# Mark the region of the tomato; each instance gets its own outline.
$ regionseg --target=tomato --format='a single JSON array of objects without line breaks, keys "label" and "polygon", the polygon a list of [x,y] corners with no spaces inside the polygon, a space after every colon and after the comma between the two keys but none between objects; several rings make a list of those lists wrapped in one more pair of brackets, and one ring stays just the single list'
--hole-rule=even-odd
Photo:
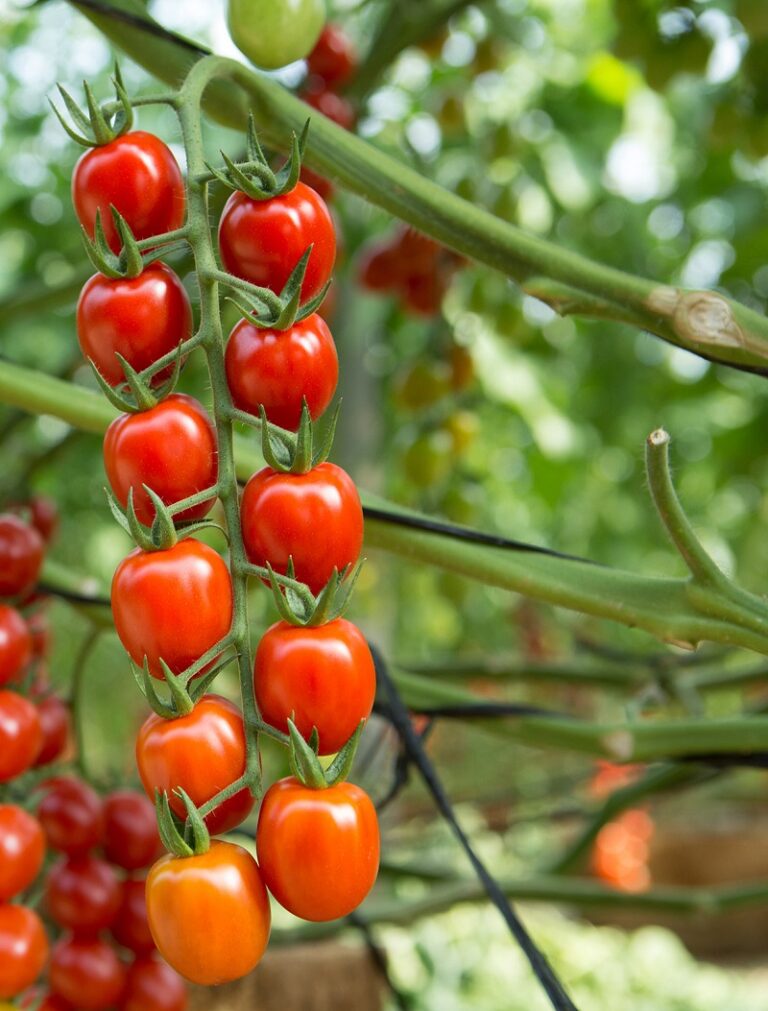
[{"label": "tomato", "polygon": [[400,271],[396,249],[389,244],[380,242],[372,245],[363,253],[358,265],[358,276],[361,286],[371,292],[382,293],[390,291],[400,283]]},{"label": "tomato", "polygon": [[104,800],[104,852],[111,863],[130,871],[146,868],[162,854],[162,846],[158,832],[154,804],[136,790],[122,789],[107,795]]},{"label": "tomato", "polygon": [[156,958],[144,956],[136,959],[129,969],[126,987],[119,1006],[120,1011],[185,1011],[188,1002],[186,985],[181,977],[168,965]]},{"label": "tomato", "polygon": [[185,213],[184,183],[179,167],[170,149],[157,136],[141,131],[133,131],[125,134],[106,144],[88,150],[77,162],[72,177],[72,197],[77,217],[90,236],[94,236],[96,214],[100,210],[103,229],[110,248],[117,253],[120,249],[120,240],[113,221],[109,205],[115,206],[127,223],[138,241],[176,229],[183,224]]},{"label": "tomato", "polygon": [[293,558],[296,578],[309,586],[313,593],[318,593],[331,577],[334,567],[340,570],[356,562],[360,554],[363,537],[363,513],[356,487],[347,473],[334,464],[323,463],[304,474],[281,474],[267,467],[253,475],[246,485],[241,502],[241,516],[245,548],[251,562],[263,566],[268,560],[276,571],[286,573],[289,556]]},{"label": "tomato", "polygon": [[443,277],[435,270],[427,272],[410,275],[405,283],[403,294],[406,309],[416,315],[430,317],[438,314],[441,310],[443,298],[447,289],[447,285]]},{"label": "tomato", "polygon": [[[193,319],[190,301],[180,280],[172,269],[156,260],[135,278],[110,279],[100,274],[93,275],[82,289],[77,306],[77,330],[79,343],[84,356],[91,359],[104,379],[113,386],[120,385],[125,381],[124,373],[115,353],[121,354],[135,370],[141,371],[166,354],[173,351],[192,334]],[[171,373],[170,367],[153,376],[153,383],[159,383]]]},{"label": "tomato", "polygon": [[342,618],[318,627],[296,627],[281,620],[266,631],[257,648],[254,667],[254,688],[259,709],[265,721],[287,733],[287,718],[292,718],[300,733],[308,740],[314,726],[319,732],[319,754],[324,755],[338,751],[352,735],[361,721],[370,715],[376,690],[376,676],[372,658],[365,638],[355,625]]},{"label": "tomato", "polygon": [[347,782],[325,789],[307,788],[292,776],[273,784],[263,798],[257,829],[257,852],[265,884],[277,901],[296,916],[315,922],[332,920],[348,915],[361,903],[373,886],[378,870],[380,844],[377,816],[371,800],[361,788]]},{"label": "tomato", "polygon": [[318,78],[310,78],[301,96],[306,103],[336,124],[347,130],[352,130],[355,124],[356,117],[354,108],[348,100],[328,88],[326,82]]},{"label": "tomato", "polygon": [[335,228],[326,204],[316,192],[304,183],[298,182],[295,188],[286,194],[266,200],[255,200],[240,192],[233,193],[228,199],[220,220],[218,237],[221,257],[226,270],[253,283],[279,293],[308,247],[313,245],[301,291],[302,300],[307,301],[319,293],[331,277],[336,255]]},{"label": "tomato", "polygon": [[36,529],[47,544],[54,538],[59,526],[59,516],[57,504],[53,499],[40,495],[33,495],[29,502],[32,526]]},{"label": "tomato", "polygon": [[137,954],[145,954],[154,950],[154,942],[150,932],[146,908],[146,880],[142,879],[126,879],[122,885],[121,903],[114,921],[110,929],[113,937],[119,944]]},{"label": "tomato", "polygon": [[36,981],[44,966],[48,955],[48,943],[43,924],[38,915],[31,909],[23,905],[0,905],[0,998],[6,999],[16,996]]},{"label": "tomato", "polygon": [[317,314],[313,314],[284,331],[259,328],[243,319],[234,328],[227,343],[225,360],[228,385],[236,407],[257,415],[262,404],[269,421],[283,428],[295,431],[299,426],[303,399],[306,398],[311,417],[316,420],[325,411],[334,395],[338,378],[338,359],[332,335],[323,319]]},{"label": "tomato", "polygon": [[112,867],[103,860],[89,855],[61,858],[48,872],[45,893],[47,911],[52,919],[60,926],[79,933],[95,933],[110,926],[117,913],[121,897],[120,883]]},{"label": "tomato", "polygon": [[11,607],[0,604],[0,685],[4,685],[22,675],[31,658],[32,652],[32,637],[26,622],[19,612]]},{"label": "tomato", "polygon": [[69,742],[71,723],[69,707],[60,696],[51,693],[37,702],[37,709],[42,735],[42,744],[34,764],[38,766],[46,765],[61,757]]},{"label": "tomato", "polygon": [[37,531],[18,517],[8,513],[0,514],[0,597],[9,597],[27,595],[37,583],[43,560],[44,542]]},{"label": "tomato", "polygon": [[357,57],[355,49],[349,37],[340,25],[328,22],[323,29],[312,51],[307,58],[308,69],[310,73],[323,79],[327,85],[338,87],[346,83],[353,75],[357,67]]},{"label": "tomato", "polygon": [[98,938],[72,936],[68,934],[63,936],[54,946],[51,955],[49,974],[49,984],[52,991],[83,1011],[102,1011],[118,1002],[125,986],[126,971],[117,954],[107,942]]},{"label": "tomato", "polygon": [[49,620],[44,610],[36,610],[25,619],[30,634],[32,657],[38,659],[47,655],[50,649],[51,637]]},{"label": "tomato", "polygon": [[[118,501],[125,509],[131,487],[137,517],[142,524],[150,525],[155,517],[155,509],[143,485],[150,487],[167,506],[215,484],[218,473],[217,439],[214,427],[204,407],[192,397],[182,394],[173,394],[151,409],[134,414],[119,415],[108,427],[104,441],[104,463],[107,477]],[[206,515],[215,501],[214,497],[174,515],[175,520],[199,519]]]},{"label": "tomato", "polygon": [[0,902],[5,902],[26,889],[36,878],[41,868],[45,852],[45,840],[43,830],[38,820],[21,808],[13,804],[1,804],[0,809]]},{"label": "tomato", "polygon": [[0,692],[0,783],[8,782],[26,771],[33,765],[42,745],[42,731],[36,707],[28,700],[15,692],[4,690]]},{"label": "tomato", "polygon": [[41,786],[45,792],[38,808],[38,817],[44,829],[48,845],[70,855],[83,854],[99,845],[103,839],[104,818],[102,801],[98,794],[85,782],[74,777],[59,776],[48,781]]},{"label": "tomato", "polygon": [[227,22],[232,39],[240,51],[257,67],[274,70],[308,56],[317,41],[324,24],[326,14],[324,0],[228,0],[227,11]]},{"label": "tomato", "polygon": [[[140,728],[136,744],[136,756],[139,773],[148,796],[154,798],[156,789],[167,792],[171,808],[181,817],[186,817],[185,805],[172,791],[181,786],[198,808],[244,774],[246,761],[246,742],[242,715],[234,704],[217,695],[206,695],[196,705],[192,713],[169,721],[152,713]],[[212,834],[224,833],[240,824],[253,807],[254,800],[249,790],[245,787],[207,816],[206,825]]]},{"label": "tomato", "polygon": [[232,622],[233,600],[230,573],[223,559],[213,549],[193,538],[186,538],[167,550],[145,552],[137,548],[120,563],[113,578],[111,595],[113,615],[117,633],[124,647],[137,665],[141,666],[146,654],[152,675],[162,679],[161,657],[175,674],[183,671],[229,633]]},{"label": "tomato", "polygon": [[152,867],[147,880],[147,909],[152,934],[161,955],[179,973],[192,982],[204,985],[215,985],[240,978],[250,972],[259,962],[265,950],[269,935],[271,919],[269,901],[257,863],[247,851],[231,843],[215,840],[205,854],[186,858],[165,856]]},{"label": "tomato", "polygon": [[449,365],[442,361],[419,360],[398,379],[396,392],[399,404],[407,410],[422,410],[449,395],[451,387],[451,370]]},{"label": "tomato", "polygon": [[[21,1000],[19,1007],[23,1009],[34,1009],[34,1011],[73,1011],[72,1005],[59,996],[48,991],[42,991],[36,988],[27,992]],[[11,1011],[15,1011],[11,1005],[1,1005],[0,1011],[6,1011],[6,1007]]]}]

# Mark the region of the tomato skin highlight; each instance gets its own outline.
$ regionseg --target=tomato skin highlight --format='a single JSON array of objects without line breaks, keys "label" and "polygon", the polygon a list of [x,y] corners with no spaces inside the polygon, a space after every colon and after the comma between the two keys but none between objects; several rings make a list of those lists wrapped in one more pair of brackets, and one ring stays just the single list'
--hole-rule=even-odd
[{"label": "tomato skin highlight", "polygon": [[265,721],[287,733],[287,719],[292,718],[302,736],[309,740],[313,727],[317,727],[319,738],[319,754],[326,755],[338,751],[352,735],[361,721],[370,715],[376,690],[375,668],[366,640],[357,627],[345,619],[341,618],[317,627],[297,627],[281,621],[270,627],[259,642],[254,663],[254,688],[259,709]]},{"label": "tomato skin highlight", "polygon": [[312,51],[307,58],[307,64],[310,74],[320,77],[330,86],[339,87],[345,84],[353,76],[358,64],[356,50],[349,37],[340,25],[329,22],[324,27]]},{"label": "tomato skin highlight", "polygon": [[45,895],[47,909],[52,919],[60,926],[78,933],[95,933],[110,926],[118,911],[121,895],[120,883],[112,867],[105,861],[90,855],[62,858],[48,871]]},{"label": "tomato skin highlight", "polygon": [[36,705],[42,733],[42,745],[34,763],[35,767],[43,766],[54,761],[62,755],[68,745],[71,728],[71,720],[69,708],[62,698],[55,694],[50,694],[39,700]]},{"label": "tomato skin highlight", "polygon": [[44,542],[36,529],[11,513],[2,513],[0,517],[0,597],[25,596],[33,589],[38,579],[43,560]]},{"label": "tomato skin highlight", "polygon": [[[97,273],[87,281],[80,294],[76,314],[78,339],[83,355],[91,359],[104,379],[113,387],[125,383],[125,376],[115,353],[121,354],[135,370],[141,371],[166,354],[173,351],[192,335],[193,319],[190,301],[180,280],[172,268],[157,260],[135,278],[111,279]],[[169,367],[158,372],[152,379],[153,386],[161,382],[173,371]]]},{"label": "tomato skin highlight", "polygon": [[164,857],[151,868],[147,882],[147,908],[151,931],[160,954],[181,975],[192,982],[204,985],[215,985],[237,979],[249,973],[260,961],[269,937],[271,918],[269,901],[258,865],[247,851],[231,843],[214,841],[207,853],[187,858]]},{"label": "tomato skin highlight", "polygon": [[43,827],[48,845],[52,848],[71,855],[83,854],[99,845],[103,839],[104,819],[101,797],[86,783],[74,777],[60,776],[52,779],[43,784],[44,795],[38,807],[38,817]]},{"label": "tomato skin highlight", "polygon": [[135,790],[116,790],[104,798],[104,852],[110,862],[128,871],[140,870],[151,865],[162,854],[162,845],[159,835],[154,806],[148,798]]},{"label": "tomato skin highlight", "polygon": [[149,927],[146,908],[146,878],[129,878],[122,882],[121,901],[115,919],[110,928],[113,938],[122,946],[139,955],[153,951],[155,946]]},{"label": "tomato skin highlight", "polygon": [[186,985],[180,976],[168,965],[156,958],[144,956],[135,960],[128,970],[126,985],[118,1011],[185,1011],[188,1001]]},{"label": "tomato skin highlight", "polygon": [[299,181],[295,188],[284,195],[261,201],[252,199],[242,192],[234,192],[227,201],[220,220],[218,236],[220,253],[225,269],[239,277],[279,293],[308,247],[313,246],[301,290],[302,301],[306,301],[319,294],[331,277],[336,255],[335,231],[332,219],[325,202],[313,189]]},{"label": "tomato skin highlight", "polygon": [[182,174],[172,153],[165,143],[157,137],[144,131],[131,131],[106,144],[90,149],[78,159],[72,178],[72,197],[76,215],[90,237],[94,237],[96,215],[99,210],[106,239],[113,252],[120,252],[120,241],[109,206],[113,204],[126,221],[138,241],[179,228],[185,220],[185,195]]},{"label": "tomato skin highlight", "polygon": [[113,948],[105,941],[98,938],[80,937],[66,934],[52,948],[49,972],[49,984],[52,991],[82,1011],[103,1011],[119,1001],[125,986],[126,970]]},{"label": "tomato skin highlight", "polygon": [[307,584],[313,593],[318,593],[331,577],[335,566],[339,571],[358,560],[363,542],[363,513],[357,489],[349,475],[335,464],[322,463],[305,474],[280,474],[266,466],[249,479],[242,496],[241,513],[243,540],[250,561],[263,567],[268,560],[276,571],[286,574],[289,556],[293,558],[296,579]]},{"label": "tomato skin highlight", "polygon": [[265,69],[278,69],[305,57],[310,53],[318,38],[325,22],[326,13],[324,0],[236,0],[227,0],[227,21],[232,40],[244,55],[256,66]]},{"label": "tomato skin highlight", "polygon": [[17,678],[22,674],[32,655],[32,637],[26,622],[20,613],[15,608],[0,604],[0,685],[5,685]]},{"label": "tomato skin highlight", "polygon": [[[140,729],[136,743],[136,758],[140,777],[148,796],[154,797],[156,789],[167,792],[171,808],[181,817],[187,816],[182,800],[172,791],[181,786],[198,808],[244,774],[246,763],[246,742],[242,715],[236,706],[221,696],[209,694],[200,699],[190,714],[169,721],[151,713]],[[238,826],[253,808],[254,799],[248,788],[243,788],[208,815],[205,820],[211,834],[220,834]]]},{"label": "tomato skin highlight", "polygon": [[5,902],[22,892],[32,884],[41,869],[45,853],[45,839],[42,827],[37,819],[15,804],[1,804],[0,809],[0,902]]},{"label": "tomato skin highlight", "polygon": [[[155,508],[143,485],[150,487],[166,505],[171,505],[216,483],[218,474],[218,456],[216,432],[208,414],[198,401],[186,394],[172,394],[152,409],[134,414],[122,414],[109,425],[104,440],[104,465],[108,480],[118,501],[125,509],[131,488],[137,519],[150,526],[155,517]],[[174,515],[174,520],[189,520],[203,518],[216,500],[212,498]]]},{"label": "tomato skin highlight", "polygon": [[15,692],[0,689],[0,783],[8,782],[29,769],[34,763],[42,745],[42,731],[36,707],[27,699]]},{"label": "tomato skin highlight", "polygon": [[48,955],[48,942],[42,921],[34,911],[25,906],[5,904],[0,906],[0,998],[5,999],[15,997],[35,982],[42,971]]},{"label": "tomato skin highlight", "polygon": [[161,657],[175,674],[183,671],[229,633],[232,622],[233,599],[230,573],[221,556],[211,548],[193,538],[186,538],[167,550],[145,552],[137,548],[120,563],[113,578],[111,598],[116,631],[124,647],[136,664],[141,668],[145,654],[148,658],[150,674],[162,679]]},{"label": "tomato skin highlight", "polygon": [[254,415],[259,415],[259,407],[263,405],[268,421],[282,428],[297,431],[305,397],[313,421],[321,416],[332,400],[338,382],[338,358],[332,335],[325,321],[316,312],[284,331],[259,328],[243,319],[232,330],[226,347],[225,360],[227,381],[235,406]]},{"label": "tomato skin highlight", "polygon": [[361,903],[373,886],[378,872],[380,845],[377,816],[371,800],[361,788],[347,782],[319,790],[306,787],[292,776],[272,784],[262,800],[256,838],[257,852],[265,884],[276,900],[294,915],[313,922],[324,922],[348,915]]}]

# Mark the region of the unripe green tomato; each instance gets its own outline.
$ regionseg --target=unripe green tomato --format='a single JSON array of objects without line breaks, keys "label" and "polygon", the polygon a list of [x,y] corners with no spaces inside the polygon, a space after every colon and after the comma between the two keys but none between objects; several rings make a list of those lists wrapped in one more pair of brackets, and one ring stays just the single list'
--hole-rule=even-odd
[{"label": "unripe green tomato", "polygon": [[441,429],[420,435],[408,448],[403,458],[403,468],[407,478],[414,485],[421,488],[427,488],[441,481],[448,476],[452,465],[452,447],[449,433]]},{"label": "unripe green tomato", "polygon": [[228,0],[227,16],[229,31],[234,42],[243,54],[255,65],[264,69],[272,70],[280,68],[309,55],[318,39],[325,23],[326,13],[324,0]]}]

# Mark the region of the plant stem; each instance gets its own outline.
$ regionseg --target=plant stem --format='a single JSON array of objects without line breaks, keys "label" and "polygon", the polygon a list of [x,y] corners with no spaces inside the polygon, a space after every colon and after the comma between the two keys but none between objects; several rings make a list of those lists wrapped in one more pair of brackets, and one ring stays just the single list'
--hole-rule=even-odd
[{"label": "plant stem", "polygon": [[73,716],[76,755],[75,762],[77,769],[84,778],[88,778],[85,741],[85,723],[83,707],[85,696],[85,674],[89,658],[98,641],[104,629],[96,625],[91,625],[85,634],[74,660],[70,692],[70,705]]}]

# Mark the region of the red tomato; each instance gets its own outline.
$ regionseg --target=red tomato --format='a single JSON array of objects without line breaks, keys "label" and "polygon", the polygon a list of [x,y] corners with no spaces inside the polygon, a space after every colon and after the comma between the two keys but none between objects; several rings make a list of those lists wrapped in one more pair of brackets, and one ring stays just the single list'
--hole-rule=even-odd
[{"label": "red tomato", "polygon": [[48,943],[42,921],[32,909],[21,905],[0,905],[0,998],[7,999],[16,996],[35,982],[44,967],[48,954]]},{"label": "red tomato", "polygon": [[145,954],[154,950],[154,943],[149,927],[146,908],[146,882],[144,878],[138,879],[126,879],[122,885],[121,903],[114,921],[110,929],[113,937],[119,944],[137,954]]},{"label": "red tomato", "polygon": [[192,982],[204,985],[215,985],[240,978],[250,972],[260,961],[269,937],[271,917],[268,897],[257,863],[246,850],[230,843],[215,840],[207,853],[187,858],[164,857],[153,866],[147,879],[147,907],[151,931],[161,955],[179,973]]},{"label": "red tomato", "polygon": [[338,359],[332,335],[323,319],[315,313],[284,331],[259,328],[242,319],[231,332],[227,345],[225,358],[227,381],[235,406],[258,416],[259,408],[263,404],[269,422],[294,431],[298,428],[305,397],[312,419],[318,419],[327,408],[334,394],[338,378]]},{"label": "red tomato", "polygon": [[32,654],[33,658],[42,658],[48,654],[50,647],[51,636],[49,620],[45,611],[40,609],[28,615],[26,619],[27,626],[30,634]]},{"label": "red tomato", "polygon": [[161,657],[175,674],[183,671],[228,634],[232,623],[233,603],[231,579],[226,563],[213,549],[193,538],[186,538],[167,550],[145,552],[137,548],[120,563],[113,578],[111,596],[115,627],[122,644],[137,665],[141,666],[146,654],[152,675],[162,679]]},{"label": "red tomato", "polygon": [[267,467],[252,476],[246,485],[241,501],[241,516],[245,548],[251,562],[263,567],[268,560],[276,571],[286,573],[289,556],[293,558],[296,578],[309,586],[313,593],[318,593],[331,576],[335,566],[339,571],[358,560],[362,546],[363,534],[363,513],[356,487],[347,473],[334,464],[323,463],[304,474],[281,474]]},{"label": "red tomato", "polygon": [[61,757],[69,742],[71,723],[69,707],[59,695],[51,694],[37,702],[37,710],[42,732],[42,745],[34,764],[38,766],[46,765]]},{"label": "red tomato", "polygon": [[80,855],[99,845],[103,836],[104,818],[101,798],[88,784],[74,777],[59,776],[47,781],[42,787],[45,792],[38,808],[38,816],[45,832],[48,845],[70,855]]},{"label": "red tomato", "polygon": [[168,965],[156,958],[146,956],[135,960],[129,969],[126,986],[119,1007],[121,1011],[185,1011],[188,1002],[186,985],[181,977]]},{"label": "red tomato", "polygon": [[47,911],[54,922],[77,933],[95,933],[110,926],[116,915],[121,901],[121,885],[112,867],[103,860],[89,855],[61,858],[48,872],[45,894]]},{"label": "red tomato", "polygon": [[[191,336],[193,321],[189,299],[178,276],[166,264],[156,261],[135,278],[110,279],[100,274],[93,275],[82,289],[77,306],[77,329],[80,346],[84,356],[91,359],[104,379],[113,386],[120,385],[125,381],[124,373],[115,353],[121,354],[135,370],[142,371],[164,355],[175,350],[180,343]],[[153,383],[159,383],[172,372],[169,367],[153,376]]]},{"label": "red tomato", "polygon": [[138,791],[125,789],[113,792],[104,799],[104,852],[111,863],[130,871],[145,868],[152,864],[162,853],[162,846],[158,832],[154,804]]},{"label": "red tomato", "polygon": [[26,595],[31,591],[37,582],[43,561],[44,543],[37,531],[18,517],[8,513],[0,514],[0,597],[10,597]]},{"label": "red tomato", "polygon": [[429,272],[413,274],[405,282],[403,294],[406,309],[417,315],[430,317],[436,315],[440,312],[447,285],[441,274],[434,270]]},{"label": "red tomato", "polygon": [[126,970],[115,951],[106,941],[96,938],[74,936],[66,934],[54,945],[51,955],[49,974],[49,984],[53,992],[83,1011],[102,1011],[118,1002],[125,986]]},{"label": "red tomato", "polygon": [[97,211],[101,212],[102,225],[110,248],[115,252],[120,251],[120,242],[109,207],[114,205],[126,221],[138,241],[178,228],[183,224],[185,213],[185,197],[183,179],[178,165],[170,149],[157,136],[141,131],[134,131],[119,137],[107,144],[90,149],[77,161],[72,178],[72,196],[77,218],[89,234],[93,238]]},{"label": "red tomato", "polygon": [[[155,509],[143,485],[150,487],[166,505],[170,505],[216,483],[218,471],[217,440],[215,429],[204,407],[192,397],[182,394],[173,394],[151,409],[134,414],[122,414],[109,425],[104,440],[104,464],[107,477],[118,501],[125,509],[131,487],[137,517],[142,524],[150,525],[155,517]],[[199,519],[206,515],[215,501],[215,497],[176,514],[174,520]]]},{"label": "red tomato", "polygon": [[371,800],[361,788],[347,782],[325,789],[310,789],[291,776],[272,785],[263,798],[257,830],[257,851],[264,881],[271,893],[283,907],[303,919],[317,922],[332,920],[348,915],[361,903],[373,886],[378,872],[380,842],[377,816]]},{"label": "red tomato", "polygon": [[33,765],[42,745],[42,732],[37,709],[30,701],[15,692],[4,690],[0,692],[0,783],[8,782],[26,771]]},{"label": "red tomato", "polygon": [[0,604],[0,685],[4,685],[22,675],[32,656],[32,637],[26,622],[19,612],[11,607]]},{"label": "red tomato", "polygon": [[308,69],[310,73],[323,79],[327,84],[338,87],[346,83],[354,73],[358,63],[355,48],[349,37],[340,25],[329,22],[324,27],[314,48],[307,58]]},{"label": "red tomato", "polygon": [[358,266],[358,275],[361,286],[371,292],[382,293],[391,291],[401,283],[400,266],[398,261],[397,250],[388,243],[377,243],[372,245],[363,253]]},{"label": "red tomato", "polygon": [[226,270],[257,285],[280,292],[297,264],[309,246],[313,246],[301,292],[303,301],[309,300],[320,292],[331,276],[336,254],[336,245],[334,225],[326,204],[318,194],[304,183],[298,182],[295,188],[287,194],[267,200],[255,200],[240,192],[233,193],[227,201],[219,224],[219,245],[222,260]]},{"label": "red tomato", "polygon": [[259,709],[265,721],[287,733],[287,718],[292,718],[300,733],[308,740],[314,726],[319,732],[319,754],[324,755],[338,751],[352,735],[361,721],[370,715],[376,690],[376,676],[372,658],[365,638],[355,625],[342,618],[318,627],[297,627],[281,621],[269,628],[259,643],[254,663],[254,688]]},{"label": "red tomato", "polygon": [[32,526],[36,529],[47,544],[54,538],[59,526],[59,516],[58,507],[55,501],[48,497],[36,494],[32,496],[29,502]]},{"label": "red tomato", "polygon": [[[140,728],[136,744],[136,759],[141,780],[149,797],[155,797],[155,790],[167,792],[171,808],[181,817],[186,817],[185,805],[173,791],[181,786],[198,808],[244,774],[246,761],[246,743],[242,715],[234,704],[217,695],[206,695],[196,705],[192,712],[185,716],[168,721],[152,713]],[[212,834],[225,833],[240,824],[253,807],[254,799],[249,790],[244,788],[206,817],[206,825]]]},{"label": "red tomato", "polygon": [[0,809],[0,902],[5,902],[22,892],[35,880],[41,868],[45,852],[45,840],[43,830],[38,820],[21,808],[13,804],[1,804]]},{"label": "red tomato", "polygon": [[36,987],[34,990],[26,992],[19,1005],[23,1009],[34,1009],[34,1011],[72,1011],[72,1005],[59,996],[48,991],[42,991]]},{"label": "red tomato", "polygon": [[326,117],[346,130],[352,130],[355,124],[356,117],[354,108],[348,100],[328,88],[327,83],[320,78],[310,78],[306,84],[301,97],[306,103]]}]

